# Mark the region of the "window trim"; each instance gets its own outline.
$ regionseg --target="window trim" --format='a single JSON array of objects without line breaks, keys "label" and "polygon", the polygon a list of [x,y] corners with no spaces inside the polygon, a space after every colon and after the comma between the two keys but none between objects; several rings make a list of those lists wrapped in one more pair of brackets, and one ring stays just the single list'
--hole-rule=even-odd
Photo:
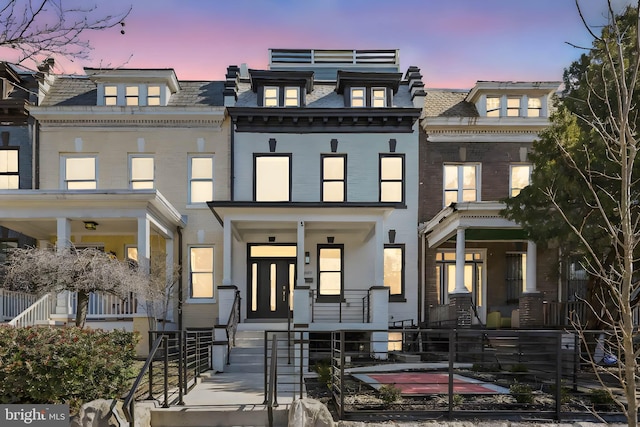
[{"label": "window trim", "polygon": [[[155,170],[156,164],[155,160],[155,156],[148,154],[129,154],[129,189],[134,190],[145,190],[150,188],[134,188],[134,182],[137,183],[142,182],[142,183],[151,182],[152,185],[150,189],[155,189],[156,185],[155,176],[156,178]],[[133,160],[137,158],[150,159],[153,161],[152,180],[144,179],[136,180],[134,181],[133,176]]]},{"label": "window trim", "polygon": [[[503,116],[502,112],[503,98],[502,96],[494,95],[487,95],[485,98],[485,116],[487,117],[494,118],[498,118]],[[497,99],[498,101],[497,107],[489,109],[489,99]],[[494,111],[497,111],[497,115],[490,115],[490,113],[496,112]]]},{"label": "window trim", "polygon": [[[405,153],[379,153],[378,172],[378,202],[405,203],[406,197],[406,168]],[[382,179],[382,168],[383,158],[401,158],[402,164],[402,176],[400,180],[396,179]],[[397,201],[382,200],[382,184],[385,182],[401,182],[401,200]]]},{"label": "window trim", "polygon": [[405,283],[406,249],[404,243],[396,243],[392,244],[384,244],[383,252],[387,249],[401,249],[401,290],[400,294],[391,294],[391,290],[389,286],[389,302],[406,302],[405,291]]},{"label": "window trim", "polygon": [[[543,117],[542,113],[543,97],[527,97],[527,117],[538,118]],[[539,105],[537,107],[535,106],[531,106],[531,101],[534,101],[532,100],[538,101]],[[537,111],[537,114],[532,115],[531,112],[533,111]]]},{"label": "window trim", "polygon": [[[285,86],[283,91],[283,95],[282,106],[286,108],[293,108],[300,107],[301,103],[301,99],[300,94],[301,92],[300,87],[296,86]],[[287,97],[287,92],[290,90],[295,90],[296,94],[295,101],[296,99],[296,104],[294,105],[287,105],[287,100],[294,99],[292,98]]]},{"label": "window trim", "polygon": [[[263,88],[262,105],[265,107],[279,107],[281,106],[280,99],[280,94],[281,90],[280,86],[264,86]],[[275,97],[267,97],[267,90],[268,90],[273,88],[276,92]],[[275,99],[276,105],[267,105],[267,99],[272,100],[270,99]]]},{"label": "window trim", "polygon": [[[150,84],[146,86],[146,105],[149,106],[161,106],[162,104],[162,89],[161,85]],[[158,90],[158,95],[151,95],[149,90],[152,88],[157,88]],[[157,100],[157,104],[155,103],[151,103],[150,100]]]},{"label": "window trim", "polygon": [[[327,303],[344,301],[344,282],[345,274],[344,251],[344,244],[337,244],[318,244],[316,250],[316,257],[317,255],[316,264],[317,276],[316,301],[320,303],[323,302],[327,302]],[[320,267],[321,253],[323,249],[340,249],[340,260],[341,264],[340,275],[340,295],[334,295],[331,294],[327,295],[321,293],[321,272],[338,272],[335,270],[321,270]]]},{"label": "window trim", "polygon": [[4,190],[13,190],[20,189],[20,147],[6,146],[8,147],[0,147],[0,152],[7,152],[11,151],[16,153],[16,165],[17,167],[15,171],[10,171],[7,167],[7,171],[0,171],[0,176],[5,177],[3,176],[10,177],[17,177],[17,185],[15,188],[8,186],[5,188],[0,188]]},{"label": "window trim", "polygon": [[[523,102],[523,97],[521,96],[507,96],[506,111],[506,116],[509,117],[521,117],[521,111]],[[517,100],[517,109],[516,107],[512,107],[508,104],[513,100]],[[515,114],[512,113],[515,112]]]},{"label": "window trim", "polygon": [[[350,87],[349,90],[349,94],[350,98],[349,107],[356,108],[363,108],[367,107],[367,88],[358,86],[359,87]],[[354,99],[361,99],[362,101],[362,105],[360,106],[354,106],[353,103]],[[357,90],[361,90],[362,92],[362,96],[354,97],[354,91],[356,91]]]},{"label": "window trim", "polygon": [[[388,106],[388,97],[387,92],[388,92],[386,87],[371,87],[370,92],[370,100],[371,98],[370,106],[373,108],[384,108]],[[378,97],[374,97],[374,92],[379,90],[382,91],[383,95],[382,99],[383,103],[383,105],[379,106],[375,106],[374,104],[376,100],[381,99]]]},{"label": "window trim", "polygon": [[453,191],[446,189],[445,170],[447,166],[457,166],[458,182],[458,186],[455,191],[459,194],[454,203],[460,203],[465,200],[460,200],[464,190],[461,186],[463,182],[463,178],[462,171],[464,166],[474,166],[475,168],[476,188],[475,186],[476,197],[473,202],[477,202],[482,200],[481,195],[481,162],[470,162],[458,163],[453,162],[449,163],[443,163],[442,167],[442,203],[443,207],[449,206],[445,204],[447,191]]},{"label": "window trim", "polygon": [[[124,86],[124,105],[132,107],[140,106],[140,86],[136,84],[128,84]],[[129,89],[135,89],[135,95],[129,93]],[[135,103],[129,103],[130,100],[135,100]]]},{"label": "window trim", "polygon": [[[347,194],[347,154],[342,153],[340,154],[333,153],[329,154],[325,153],[321,154],[320,175],[321,173],[320,191],[320,200],[324,203],[339,203],[348,201]],[[324,162],[326,158],[343,158],[343,179],[325,179],[324,170]],[[342,182],[343,192],[343,199],[340,201],[326,201],[324,198],[324,186],[325,182]]]},{"label": "window trim", "polygon": [[[206,201],[201,202],[199,201],[196,202],[192,201],[192,182],[211,182],[211,200],[214,200],[215,190],[215,155],[211,153],[188,154],[188,160],[187,205],[190,206],[206,206]],[[193,178],[193,164],[191,160],[195,158],[206,158],[211,160],[211,178]]]},{"label": "window trim", "polygon": [[[215,275],[216,269],[215,260],[216,250],[214,244],[193,244],[187,246],[188,281],[188,294],[186,303],[215,303],[216,300],[215,296],[217,287],[215,281]],[[212,279],[212,297],[193,297],[193,284],[192,275],[193,273],[191,265],[192,253],[191,254],[192,249],[196,249],[198,248],[202,248],[206,249],[211,248],[212,252],[212,266],[213,270],[210,272]]]},{"label": "window trim", "polygon": [[[60,168],[61,172],[60,177],[61,181],[60,185],[61,189],[73,191],[88,191],[95,190],[99,188],[98,182],[99,174],[99,169],[98,156],[95,154],[84,155],[74,154],[61,154],[61,166]],[[67,177],[67,159],[94,159],[94,180],[75,180],[71,181],[66,179]],[[95,182],[95,188],[89,189],[69,189],[68,184],[70,182]]]},{"label": "window trim", "polygon": [[[292,202],[292,153],[253,153],[253,193],[252,197],[254,202]],[[257,200],[257,165],[258,159],[263,157],[288,157],[288,199],[280,201],[262,200]]]},{"label": "window trim", "polygon": [[[118,97],[119,90],[118,85],[109,84],[105,84],[102,89],[103,95],[103,105],[108,106],[116,106],[118,105],[118,101],[119,95]],[[110,88],[114,88],[115,90],[115,94],[107,94],[107,89],[109,89]],[[113,103],[110,103],[106,100],[113,100]]]}]

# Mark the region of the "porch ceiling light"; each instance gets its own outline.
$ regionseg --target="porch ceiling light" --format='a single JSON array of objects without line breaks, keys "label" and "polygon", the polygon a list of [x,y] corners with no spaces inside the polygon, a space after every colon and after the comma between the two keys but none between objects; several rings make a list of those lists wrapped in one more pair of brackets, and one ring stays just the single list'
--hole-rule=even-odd
[{"label": "porch ceiling light", "polygon": [[84,221],[84,226],[86,230],[89,230],[94,231],[97,229],[98,223],[93,221]]},{"label": "porch ceiling light", "polygon": [[309,264],[310,262],[310,252],[306,251],[308,252],[305,252],[305,256],[304,260],[305,264]]},{"label": "porch ceiling light", "polygon": [[333,244],[334,242],[334,236],[328,236],[327,239],[327,243],[329,244]]}]

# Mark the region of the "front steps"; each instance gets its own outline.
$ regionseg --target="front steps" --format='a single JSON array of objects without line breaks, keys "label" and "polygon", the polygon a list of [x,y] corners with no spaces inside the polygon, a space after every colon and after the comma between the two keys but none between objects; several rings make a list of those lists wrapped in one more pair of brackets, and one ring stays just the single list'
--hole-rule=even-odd
[{"label": "front steps", "polygon": [[[198,383],[184,398],[185,406],[177,406],[166,409],[158,408],[151,411],[151,427],[195,427],[268,426],[268,411],[264,401],[264,330],[282,330],[285,324],[244,323],[239,325],[236,337],[236,346],[231,350],[230,364],[224,366],[224,372],[203,376]],[[286,426],[288,422],[288,412],[292,397],[290,384],[282,383],[282,378],[292,378],[286,373],[294,368],[279,367],[278,406],[273,409],[273,426]],[[280,359],[284,356],[286,365],[286,340],[279,341]],[[300,395],[296,388],[296,398]]]}]

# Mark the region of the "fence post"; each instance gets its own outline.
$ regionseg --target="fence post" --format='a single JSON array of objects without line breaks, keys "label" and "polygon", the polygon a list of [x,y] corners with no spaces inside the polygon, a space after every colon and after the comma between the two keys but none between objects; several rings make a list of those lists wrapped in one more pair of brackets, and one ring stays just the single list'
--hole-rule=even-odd
[{"label": "fence post", "polygon": [[340,393],[340,419],[344,419],[344,379],[345,349],[345,332],[340,330],[340,357],[339,361],[340,365],[340,389],[339,387]]},{"label": "fence post", "polygon": [[[149,393],[147,399],[149,400],[153,400],[153,358],[152,356],[149,366],[148,370],[149,382]],[[154,340],[153,339],[153,331],[148,331],[149,337],[149,354],[151,354],[151,352],[153,345]]]},{"label": "fence post", "polygon": [[559,422],[561,418],[562,392],[562,365],[563,361],[562,356],[562,331],[557,331],[556,334],[556,394],[555,398],[556,420]]},{"label": "fence post", "polygon": [[449,334],[449,355],[448,378],[448,419],[452,419],[453,413],[453,399],[454,379],[453,375],[454,361],[457,357],[456,353],[457,343],[455,342],[457,335],[456,330],[452,329]]},{"label": "fence post", "polygon": [[183,367],[185,363],[184,358],[185,354],[183,346],[183,330],[179,330],[177,338],[178,340],[179,362],[178,363],[178,380],[179,400],[178,405],[184,405],[184,401],[183,399],[184,395],[183,384]]},{"label": "fence post", "polygon": [[168,361],[169,357],[168,336],[169,335],[163,334],[164,362],[164,401],[163,408],[169,408],[168,397],[168,373],[169,365]]},{"label": "fence post", "polygon": [[268,349],[268,333],[265,329],[263,338],[264,346],[264,355],[263,362],[264,370],[263,368],[264,374],[264,400],[263,404],[266,405],[268,402],[268,353],[267,355]]}]

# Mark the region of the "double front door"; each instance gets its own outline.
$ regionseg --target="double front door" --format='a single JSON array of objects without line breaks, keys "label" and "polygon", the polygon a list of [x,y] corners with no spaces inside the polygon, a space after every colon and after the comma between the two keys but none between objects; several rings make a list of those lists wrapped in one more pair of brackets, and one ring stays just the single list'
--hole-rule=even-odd
[{"label": "double front door", "polygon": [[[249,318],[271,319],[276,318],[287,318],[292,307],[296,270],[295,246],[272,246],[263,245],[250,247],[248,279],[248,305],[247,310]],[[293,254],[293,256],[282,256]]]}]

